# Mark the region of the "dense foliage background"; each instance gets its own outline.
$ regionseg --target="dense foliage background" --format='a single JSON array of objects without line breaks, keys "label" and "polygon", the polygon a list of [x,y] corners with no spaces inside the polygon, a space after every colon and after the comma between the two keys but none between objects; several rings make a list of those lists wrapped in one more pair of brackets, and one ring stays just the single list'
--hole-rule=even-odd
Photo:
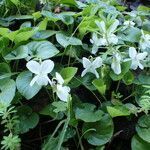
[{"label": "dense foliage background", "polygon": [[149,1],[132,1],[110,0],[6,0],[0,0],[0,102],[1,130],[0,135],[1,145],[1,149],[20,150],[79,150],[146,150],[150,150],[150,116],[149,114],[150,106],[150,23],[149,19],[150,15]]}]

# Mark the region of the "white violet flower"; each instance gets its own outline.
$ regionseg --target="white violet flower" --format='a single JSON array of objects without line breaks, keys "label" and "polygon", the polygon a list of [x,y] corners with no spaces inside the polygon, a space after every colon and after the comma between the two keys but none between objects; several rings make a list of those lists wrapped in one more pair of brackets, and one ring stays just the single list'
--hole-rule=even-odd
[{"label": "white violet flower", "polygon": [[94,74],[95,74],[96,77],[99,78],[99,75],[97,71],[95,70],[98,68],[102,66],[102,58],[101,57],[97,57],[94,61],[92,61],[84,57],[83,57],[82,61],[83,59],[83,67],[85,68],[82,73],[81,76],[82,78],[86,73],[90,72]]},{"label": "white violet flower", "polygon": [[139,53],[137,53],[136,49],[134,47],[130,47],[129,50],[129,55],[130,59],[125,59],[127,60],[131,60],[132,61],[131,64],[131,69],[136,70],[139,66],[140,69],[144,69],[144,67],[141,63],[141,61],[145,59],[148,54],[147,52]]},{"label": "white violet flower", "polygon": [[92,54],[94,54],[98,51],[98,47],[102,45],[103,45],[103,44],[101,40],[102,39],[99,39],[97,34],[95,33],[92,34],[92,39],[90,39],[90,41],[93,45],[92,50]]},{"label": "white violet flower", "polygon": [[40,2],[40,4],[46,4],[47,0],[39,0]]},{"label": "white violet flower", "polygon": [[111,67],[115,74],[119,75],[121,72],[121,63],[120,65],[121,61],[121,57],[119,53],[115,53],[113,56]]},{"label": "white violet flower", "polygon": [[134,27],[135,23],[132,21],[128,21],[130,20],[126,21],[125,21],[123,25],[127,27]]},{"label": "white violet flower", "polygon": [[150,48],[150,34],[144,34],[143,29],[142,32],[141,30],[142,34],[140,41],[140,48],[143,50],[147,49],[145,48]]},{"label": "white violet flower", "polygon": [[53,80],[52,85],[54,92],[56,92],[57,95],[59,99],[65,102],[67,102],[69,96],[70,88],[67,86],[63,86],[64,82],[64,80],[60,74],[56,72],[56,74],[55,78],[52,79],[57,81],[56,82],[54,81]]},{"label": "white violet flower", "polygon": [[26,65],[26,66],[31,72],[35,74],[35,76],[30,83],[30,86],[33,86],[35,82],[39,85],[41,86],[45,85],[44,86],[48,84],[48,81],[51,85],[51,82],[48,76],[49,73],[53,70],[54,66],[54,62],[50,60],[46,60],[40,63],[39,63],[36,61],[33,60],[29,61]]},{"label": "white violet flower", "polygon": [[95,21],[95,22],[99,28],[101,35],[102,33],[102,38],[100,38],[101,44],[102,45],[117,44],[118,42],[118,38],[114,33],[117,28],[119,24],[119,21],[116,19],[115,19],[111,26],[107,29],[106,30],[106,25],[104,21],[98,22],[100,21]]}]

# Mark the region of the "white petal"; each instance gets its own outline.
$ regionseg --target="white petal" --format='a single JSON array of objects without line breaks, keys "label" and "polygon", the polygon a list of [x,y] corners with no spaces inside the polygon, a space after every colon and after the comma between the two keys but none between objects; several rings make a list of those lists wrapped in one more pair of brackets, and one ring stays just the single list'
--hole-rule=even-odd
[{"label": "white petal", "polygon": [[147,52],[145,52],[137,54],[137,59],[140,60],[144,60],[148,54]]},{"label": "white petal", "polygon": [[144,66],[139,62],[138,64],[139,68],[143,70],[144,68]]},{"label": "white petal", "polygon": [[110,26],[108,30],[108,34],[110,34],[114,32],[117,28],[119,24],[119,22],[116,18],[115,20],[111,26]]},{"label": "white petal", "polygon": [[108,36],[108,42],[111,44],[117,44],[118,42],[118,37],[114,34],[112,34]]},{"label": "white petal", "polygon": [[33,60],[29,61],[26,65],[26,66],[32,73],[39,74],[40,72],[40,64],[37,62]]},{"label": "white petal", "polygon": [[106,28],[105,23],[104,21],[98,22],[100,21],[95,21],[96,24],[99,28],[102,33],[105,33],[106,32]]},{"label": "white petal", "polygon": [[130,47],[129,50],[129,54],[130,58],[135,59],[135,58],[137,54],[137,52],[135,48],[134,47]]},{"label": "white petal", "polygon": [[84,57],[83,56],[82,62],[83,60],[83,67],[85,68],[89,68],[91,65],[91,61],[88,59]]},{"label": "white petal", "polygon": [[95,68],[94,73],[97,79],[98,77],[99,79],[99,75],[97,71],[96,70]]},{"label": "white petal", "polygon": [[108,45],[107,40],[104,38],[100,38],[99,41],[99,45],[104,45],[102,46],[107,45]]},{"label": "white petal", "polygon": [[98,50],[98,46],[97,45],[93,45],[92,50],[92,54],[96,54]]},{"label": "white petal", "polygon": [[54,66],[54,62],[50,60],[46,60],[42,62],[41,65],[41,70],[40,70],[42,74],[47,74],[51,72],[53,70]]},{"label": "white petal", "polygon": [[98,67],[102,66],[102,58],[101,57],[97,57],[92,63],[93,68],[100,68]]},{"label": "white petal", "polygon": [[37,81],[38,77],[38,75],[36,76],[31,80],[30,85],[31,86],[33,86],[36,81]]},{"label": "white petal", "polygon": [[63,84],[64,82],[64,80],[60,74],[56,72],[56,80],[57,80],[59,84]]},{"label": "white petal", "polygon": [[46,75],[44,76],[38,76],[38,77],[36,81],[38,85],[42,86],[46,86],[48,84],[49,80],[49,79]]},{"label": "white petal", "polygon": [[88,69],[84,69],[81,75],[82,78],[88,71]]},{"label": "white petal", "polygon": [[119,75],[121,72],[121,67],[120,62],[119,62],[114,59],[113,60],[113,61],[111,65],[111,67],[115,74]]},{"label": "white petal", "polygon": [[130,68],[134,70],[136,70],[138,67],[138,61],[136,60],[132,60],[131,67]]},{"label": "white petal", "polygon": [[56,93],[60,100],[65,101],[63,102],[67,102],[70,90],[70,88],[66,86],[63,87],[62,85],[57,85],[57,89]]},{"label": "white petal", "polygon": [[93,39],[90,39],[90,41],[93,45],[94,43]]},{"label": "white petal", "polygon": [[121,65],[120,64],[114,65],[116,64],[112,64],[111,68],[112,68],[115,74],[119,75],[121,72]]},{"label": "white petal", "polygon": [[95,33],[93,33],[92,38],[94,42],[98,40],[97,34]]}]

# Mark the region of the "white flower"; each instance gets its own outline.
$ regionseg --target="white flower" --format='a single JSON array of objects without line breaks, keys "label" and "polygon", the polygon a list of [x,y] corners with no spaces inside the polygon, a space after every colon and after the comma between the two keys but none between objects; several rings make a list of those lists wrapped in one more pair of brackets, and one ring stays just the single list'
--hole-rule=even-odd
[{"label": "white flower", "polygon": [[150,35],[148,34],[144,34],[143,29],[142,32],[141,30],[142,34],[140,41],[140,46],[142,50],[145,50],[146,48],[150,48]]},{"label": "white flower", "polygon": [[96,75],[97,78],[99,78],[99,75],[97,71],[95,70],[98,68],[102,66],[102,61],[101,57],[97,57],[94,61],[90,61],[90,60],[84,57],[83,58],[83,67],[85,68],[82,73],[81,76],[82,78],[86,73],[90,72]]},{"label": "white flower", "polygon": [[121,61],[121,57],[119,53],[117,53],[113,55],[113,57],[111,67],[115,74],[117,74],[117,75],[121,73],[121,64],[120,66]]},{"label": "white flower", "polygon": [[40,4],[46,4],[46,1],[48,0],[39,0],[40,2]]},{"label": "white flower", "polygon": [[103,44],[100,38],[99,39],[96,33],[93,33],[92,35],[92,39],[90,39],[90,41],[93,45],[92,50],[92,54],[94,54],[98,51],[98,47],[102,45],[103,45]]},{"label": "white flower", "polygon": [[144,67],[141,63],[140,61],[144,60],[148,54],[147,52],[139,53],[137,53],[136,49],[134,47],[130,47],[129,50],[129,55],[131,59],[130,60],[132,61],[131,65],[131,69],[136,70],[139,66],[140,69],[144,69]]},{"label": "white flower", "polygon": [[41,63],[39,63],[33,60],[29,61],[26,65],[26,66],[31,72],[35,74],[35,76],[30,83],[30,86],[33,86],[35,82],[39,85],[41,86],[49,84],[48,83],[48,81],[51,85],[51,82],[49,78],[48,79],[48,74],[53,70],[54,66],[54,62],[50,60],[46,60]]},{"label": "white flower", "polygon": [[130,20],[126,21],[125,21],[123,25],[125,25],[127,27],[134,27],[135,23],[132,21],[128,21]]},{"label": "white flower", "polygon": [[117,44],[118,42],[118,38],[114,33],[117,28],[119,24],[119,21],[116,19],[115,19],[111,26],[107,29],[106,30],[106,25],[104,21],[98,22],[100,21],[95,21],[95,22],[99,28],[100,31],[102,35],[102,38],[100,38],[101,44],[102,45]]},{"label": "white flower", "polygon": [[63,102],[67,102],[69,96],[70,88],[67,86],[63,86],[64,82],[64,80],[60,74],[56,72],[56,75],[54,79],[52,80],[57,80],[56,81],[56,84],[55,81],[51,83],[53,84],[52,85],[54,92],[56,92],[56,93],[60,100],[65,101]]}]

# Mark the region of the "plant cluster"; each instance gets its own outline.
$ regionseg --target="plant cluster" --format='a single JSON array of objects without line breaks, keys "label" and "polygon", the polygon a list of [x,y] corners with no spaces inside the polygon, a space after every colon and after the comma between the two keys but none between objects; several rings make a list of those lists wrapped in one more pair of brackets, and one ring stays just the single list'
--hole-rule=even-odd
[{"label": "plant cluster", "polygon": [[[122,150],[125,146],[118,142],[114,149],[113,143],[121,134],[125,134],[130,142],[129,147],[133,150],[150,150],[150,117],[149,113],[150,107],[150,25],[149,17],[150,13],[150,8],[145,6],[141,5],[134,9],[130,9],[123,2],[115,0],[57,0],[39,0],[28,1],[20,0],[1,0],[0,3],[0,98],[0,108],[1,124],[4,129],[4,135],[1,144],[1,149],[6,149],[14,150],[21,149],[22,143],[21,137],[39,124],[42,117],[47,116],[51,122],[55,122],[55,126],[50,127],[53,129],[44,139],[43,144],[38,147],[43,150],[81,149],[106,150],[110,148],[117,150],[120,146]],[[130,132],[126,134],[124,127],[119,128],[116,124],[123,124],[118,120],[123,117],[128,123],[132,122],[133,128],[125,127]],[[29,103],[31,100],[35,104],[40,101],[39,109],[35,111],[33,106]],[[44,100],[39,97],[43,96],[46,101],[44,105]]]}]

